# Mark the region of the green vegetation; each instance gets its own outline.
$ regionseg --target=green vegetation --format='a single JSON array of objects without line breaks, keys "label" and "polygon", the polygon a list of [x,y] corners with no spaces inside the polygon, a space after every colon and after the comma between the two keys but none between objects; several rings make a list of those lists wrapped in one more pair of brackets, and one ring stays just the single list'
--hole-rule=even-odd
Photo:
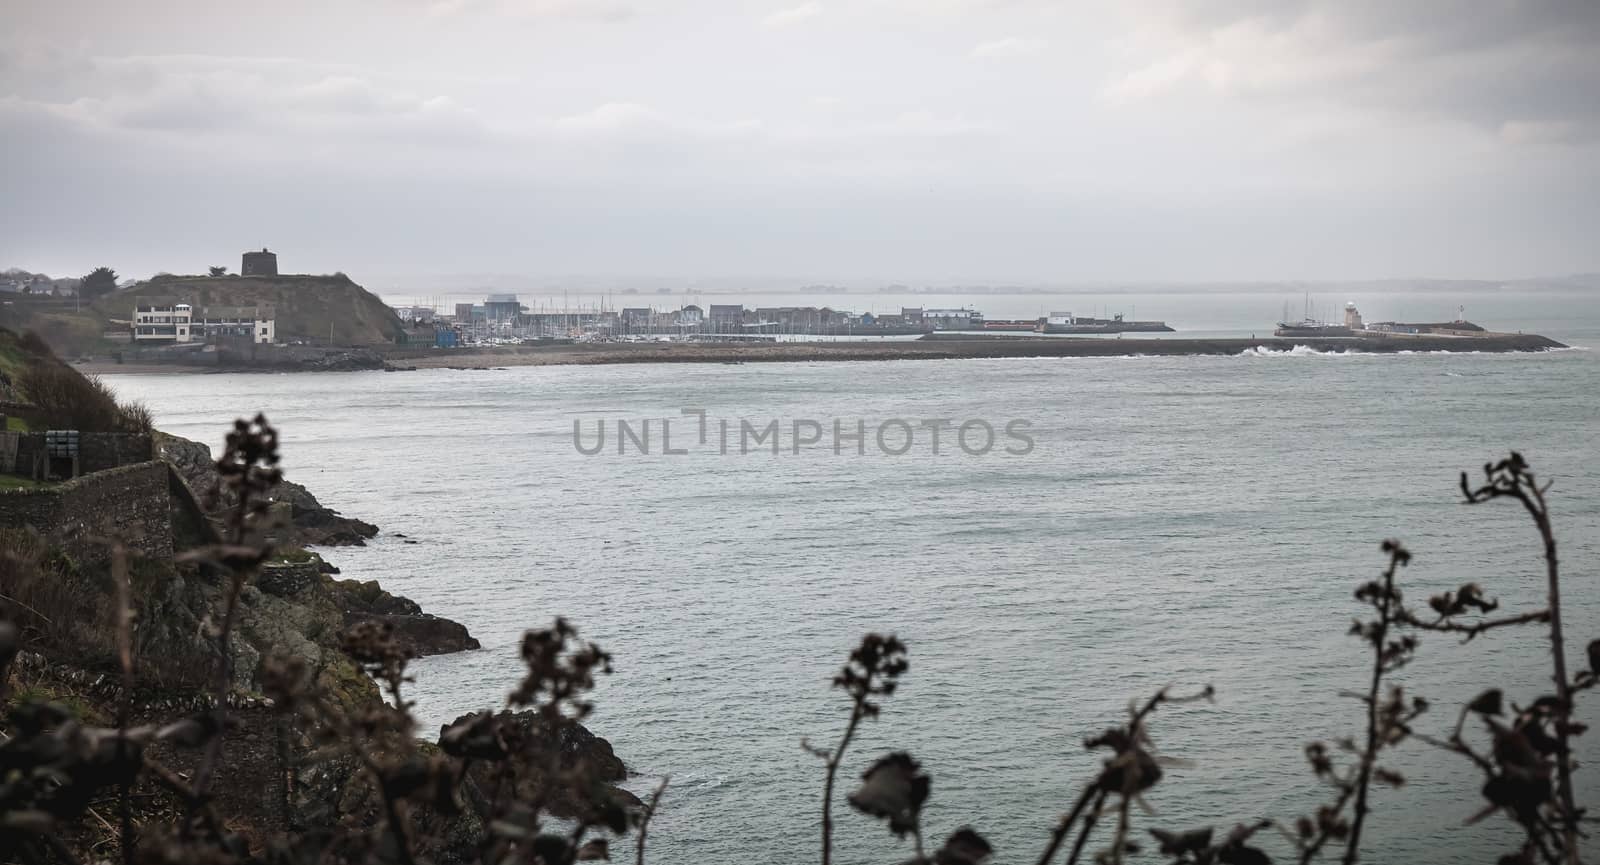
[{"label": "green vegetation", "polygon": [[18,489],[33,489],[46,486],[49,482],[38,482],[28,478],[0,473],[0,491]]},{"label": "green vegetation", "polygon": [[[84,376],[57,358],[37,333],[29,332],[20,336],[0,327],[0,383],[10,398],[31,404],[35,410],[29,421],[19,428],[75,429],[88,432],[148,432],[151,427],[149,412],[140,404],[118,404],[111,390],[96,378]],[[12,420],[9,416],[5,427],[12,429]]]},{"label": "green vegetation", "polygon": [[35,353],[31,346],[24,344],[22,338],[10,330],[0,328],[0,375],[13,382],[23,369],[30,365]]},{"label": "green vegetation", "polygon": [[31,703],[52,703],[62,708],[76,721],[87,724],[101,724],[110,723],[114,720],[82,695],[55,684],[39,682],[18,688],[3,705],[7,712],[16,707]]},{"label": "green vegetation", "polygon": [[58,361],[41,361],[24,370],[17,382],[22,394],[37,410],[47,428],[78,430],[88,432],[121,432],[134,433],[149,432],[152,425],[149,411],[140,404],[120,405],[108,387],[96,377],[85,376]]},{"label": "green vegetation", "polygon": [[113,269],[101,266],[97,268],[82,278],[79,289],[80,296],[86,299],[98,298],[115,292],[117,285],[117,275]]}]

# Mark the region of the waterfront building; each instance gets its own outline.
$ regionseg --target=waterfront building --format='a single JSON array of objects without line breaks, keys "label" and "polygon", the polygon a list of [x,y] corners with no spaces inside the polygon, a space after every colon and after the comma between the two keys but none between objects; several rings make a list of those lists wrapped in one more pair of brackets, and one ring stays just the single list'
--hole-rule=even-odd
[{"label": "waterfront building", "polygon": [[131,324],[133,342],[191,342],[192,306],[175,298],[151,297],[137,299]]},{"label": "waterfront building", "polygon": [[711,330],[718,333],[734,333],[742,331],[745,321],[745,311],[742,304],[710,304],[707,316]]},{"label": "waterfront building", "polygon": [[275,342],[275,309],[269,306],[204,306],[197,313],[191,303],[174,298],[151,297],[136,299],[131,327],[133,342],[138,343],[187,343],[232,338],[243,338],[255,343],[268,344]]},{"label": "waterfront building", "polygon": [[924,321],[936,330],[956,330],[979,329],[983,327],[983,315],[973,309],[962,309],[927,309],[924,314]]},{"label": "waterfront building", "polygon": [[199,315],[194,316],[190,331],[191,335],[199,333],[209,342],[224,338],[245,338],[254,343],[269,344],[275,341],[275,312],[272,307],[254,306],[206,306],[201,308]]}]

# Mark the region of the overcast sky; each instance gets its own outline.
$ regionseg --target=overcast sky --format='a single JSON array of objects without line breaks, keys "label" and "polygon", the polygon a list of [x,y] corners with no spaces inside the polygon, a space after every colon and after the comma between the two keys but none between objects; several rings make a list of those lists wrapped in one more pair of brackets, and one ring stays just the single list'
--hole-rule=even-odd
[{"label": "overcast sky", "polygon": [[104,263],[132,276],[237,264],[242,249],[271,245],[289,272],[345,271],[367,284],[425,283],[429,275],[461,273],[1043,283],[1520,276],[1600,270],[1600,3],[1593,0],[1225,0],[1084,2],[1008,0],[151,0],[0,0],[0,264],[70,275]]}]

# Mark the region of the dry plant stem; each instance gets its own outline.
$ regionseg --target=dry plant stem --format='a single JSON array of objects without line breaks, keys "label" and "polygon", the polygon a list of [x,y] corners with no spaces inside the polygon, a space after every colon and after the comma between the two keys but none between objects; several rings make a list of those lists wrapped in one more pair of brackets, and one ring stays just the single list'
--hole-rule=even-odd
[{"label": "dry plant stem", "polygon": [[636,842],[636,865],[644,865],[646,842],[649,823],[668,784],[669,776],[665,776],[660,782],[653,793],[645,810],[641,816]]},{"label": "dry plant stem", "polygon": [[1123,861],[1124,853],[1126,849],[1129,826],[1129,814],[1130,796],[1124,790],[1119,797],[1118,810],[1118,822],[1109,861],[1120,865]]},{"label": "dry plant stem", "polygon": [[34,607],[4,593],[0,593],[0,599],[23,608],[34,614],[47,624],[54,625],[54,621],[40,612]]},{"label": "dry plant stem", "polygon": [[1558,790],[1563,810],[1563,835],[1566,858],[1573,865],[1578,863],[1578,832],[1573,820],[1577,813],[1571,778],[1568,720],[1572,704],[1571,690],[1566,665],[1560,601],[1559,572],[1556,542],[1543,492],[1530,478],[1531,501],[1526,495],[1521,500],[1533,518],[1543,541],[1548,583],[1548,606],[1554,673],[1561,714],[1556,723],[1558,768]]},{"label": "dry plant stem", "polygon": [[[1300,865],[1310,865],[1315,859],[1331,837],[1326,831],[1320,831],[1314,841],[1301,848]],[[1346,780],[1340,787],[1340,793],[1332,808],[1334,814],[1341,813],[1347,804],[1355,788]]]},{"label": "dry plant stem", "polygon": [[1086,786],[1071,810],[1059,822],[1048,845],[1038,860],[1038,865],[1047,865],[1053,858],[1070,833],[1071,828],[1090,801],[1095,789],[1094,784]]},{"label": "dry plant stem", "polygon": [[1093,805],[1085,816],[1082,828],[1067,858],[1067,865],[1076,865],[1101,812],[1107,795],[1104,791],[1101,791],[1094,801]]},{"label": "dry plant stem", "polygon": [[[119,696],[117,708],[118,743],[119,757],[126,759],[126,736],[129,720],[129,703],[134,682],[131,627],[133,614],[127,564],[127,549],[120,543],[114,543],[112,550],[112,576],[117,592],[116,636],[122,677],[122,692]],[[120,847],[124,865],[132,865],[135,844],[130,799],[130,782],[125,779],[119,783],[118,800],[118,812],[120,827]]]},{"label": "dry plant stem", "polygon": [[837,772],[845,751],[853,736],[862,717],[862,698],[857,698],[848,724],[839,744],[829,756],[826,766],[826,775],[822,807],[822,865],[831,865],[831,840],[832,834],[831,805]]},{"label": "dry plant stem", "polygon": [[[197,770],[193,787],[194,800],[198,803],[206,797],[212,777],[222,756],[227,713],[227,698],[233,681],[233,667],[231,649],[231,633],[236,615],[240,594],[248,574],[235,572],[230,574],[229,590],[222,623],[215,643],[219,654],[217,675],[214,687],[214,717],[216,732],[207,743],[204,756]],[[235,546],[242,546],[245,538],[246,521],[250,506],[250,489],[244,486],[239,493],[239,498],[232,519],[232,541]]]},{"label": "dry plant stem", "polygon": [[1431,631],[1457,633],[1465,634],[1467,642],[1479,634],[1496,628],[1550,621],[1551,615],[1550,610],[1540,610],[1500,619],[1486,620],[1468,624],[1442,620],[1428,622],[1420,620],[1406,609],[1396,609],[1396,622]]},{"label": "dry plant stem", "polygon": [[1470,504],[1505,495],[1513,496],[1520,502],[1533,520],[1542,540],[1547,574],[1548,603],[1553,669],[1560,714],[1556,720],[1557,790],[1562,812],[1563,859],[1571,865],[1578,865],[1578,833],[1575,821],[1577,811],[1571,778],[1569,720],[1572,702],[1571,683],[1567,673],[1561,612],[1557,546],[1544,493],[1531,472],[1527,472],[1520,456],[1513,454],[1514,463],[1508,481],[1490,485],[1476,492],[1470,489],[1463,474],[1462,485]]},{"label": "dry plant stem", "polygon": [[1379,694],[1385,669],[1385,648],[1388,632],[1394,620],[1394,579],[1403,554],[1397,545],[1391,551],[1389,564],[1384,573],[1384,589],[1380,599],[1378,625],[1378,630],[1374,639],[1374,654],[1372,674],[1366,699],[1367,713],[1366,745],[1363,752],[1355,787],[1355,799],[1354,814],[1343,860],[1344,865],[1352,865],[1359,860],[1359,848],[1364,821],[1369,809],[1367,800],[1371,777],[1380,745],[1378,737]]}]

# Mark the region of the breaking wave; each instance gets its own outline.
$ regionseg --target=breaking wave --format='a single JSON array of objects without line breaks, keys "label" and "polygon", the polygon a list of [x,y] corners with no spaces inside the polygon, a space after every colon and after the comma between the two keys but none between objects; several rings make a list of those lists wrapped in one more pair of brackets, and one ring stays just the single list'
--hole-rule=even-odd
[{"label": "breaking wave", "polygon": [[1361,353],[1354,352],[1316,350],[1305,345],[1296,345],[1289,349],[1275,349],[1262,346],[1252,346],[1241,351],[1238,356],[1245,357],[1342,357],[1354,356]]}]

